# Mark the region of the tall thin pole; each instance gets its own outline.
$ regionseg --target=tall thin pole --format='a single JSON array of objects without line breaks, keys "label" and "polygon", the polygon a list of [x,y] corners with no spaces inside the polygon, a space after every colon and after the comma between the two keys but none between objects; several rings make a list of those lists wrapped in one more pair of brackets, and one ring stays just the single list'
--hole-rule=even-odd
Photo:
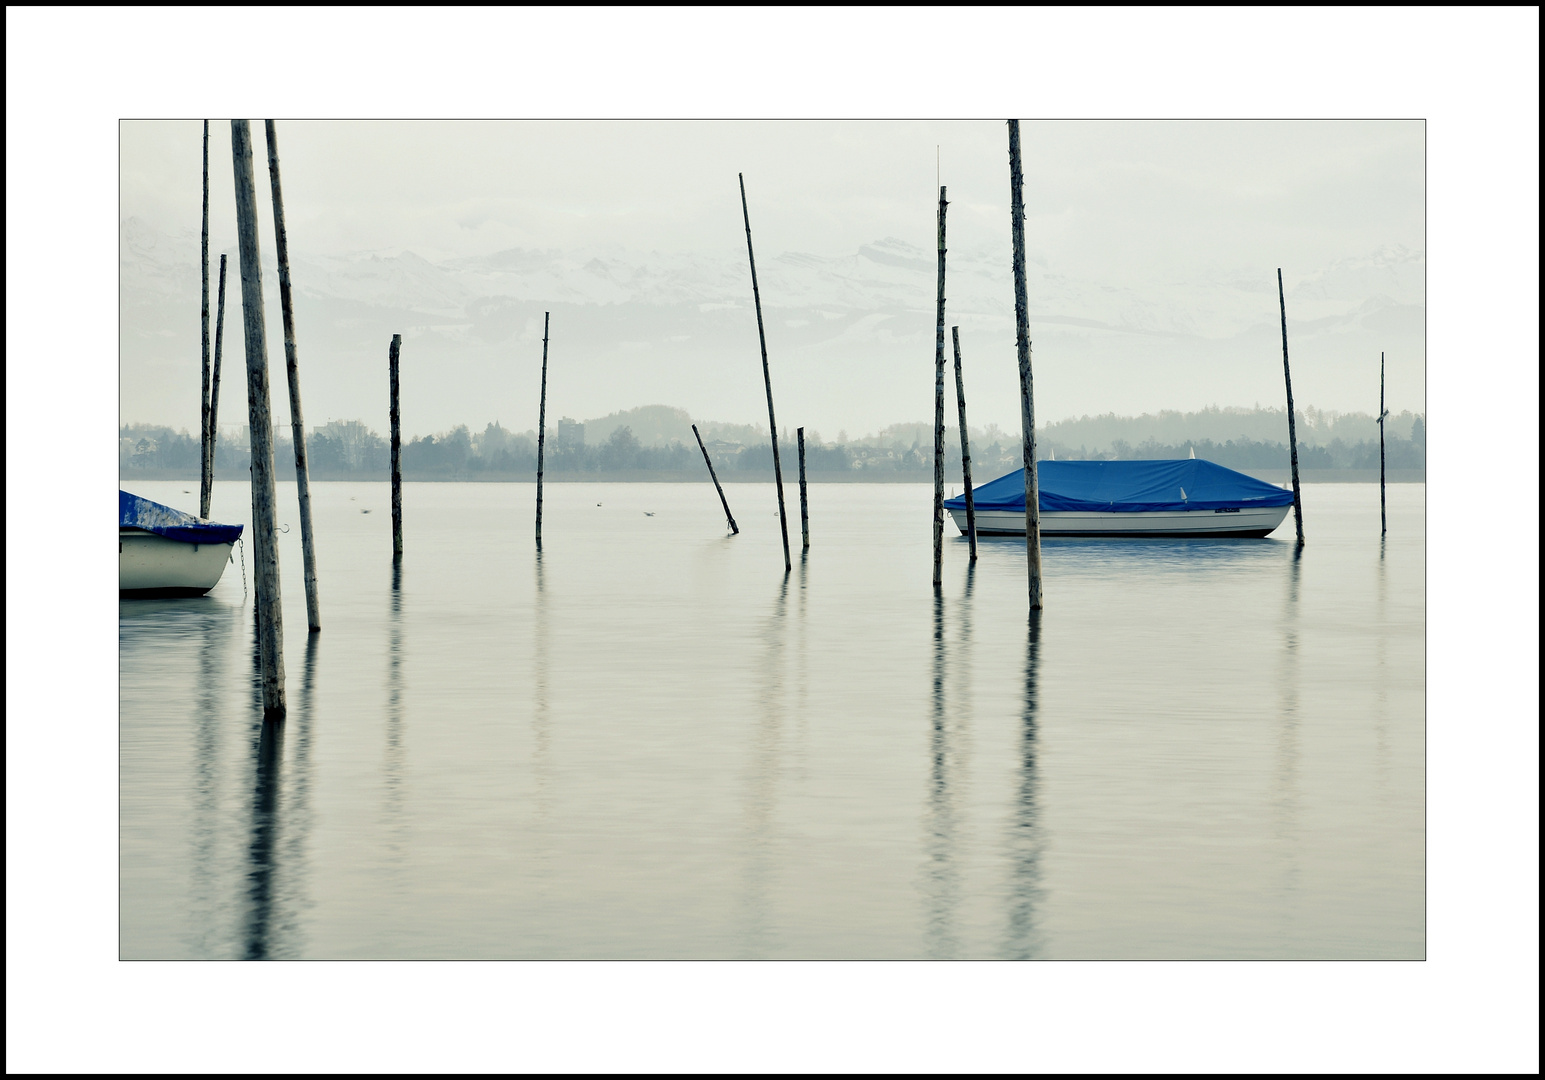
[{"label": "tall thin pole", "polygon": [[1385,446],[1385,423],[1388,413],[1385,406],[1385,355],[1381,350],[1379,431],[1380,435],[1380,485],[1381,507],[1381,536],[1387,534]]},{"label": "tall thin pole", "polygon": [[535,536],[537,550],[541,551],[542,537],[543,482],[545,437],[545,400],[548,352],[548,332],[550,316],[550,312],[544,314],[544,329],[538,435],[538,451],[536,493],[536,513]]},{"label": "tall thin pole", "polygon": [[1285,309],[1285,294],[1283,288],[1281,268],[1278,272],[1284,364],[1288,420],[1290,439],[1290,457],[1294,512],[1297,536],[1296,543],[1302,546],[1304,539],[1301,504],[1301,496],[1296,438],[1295,410],[1294,406],[1288,357],[1288,348]]},{"label": "tall thin pole", "polygon": [[790,572],[792,566],[789,551],[788,534],[778,441],[765,338],[765,333],[754,260],[748,208],[744,186],[743,174],[738,174],[741,191],[750,265],[767,397],[775,476],[786,573]]},{"label": "tall thin pole", "polygon": [[797,431],[799,474],[802,538],[802,551],[808,551],[809,547],[808,509],[806,479],[804,427],[799,427]]},{"label": "tall thin pole", "polygon": [[393,334],[389,351],[390,413],[390,454],[393,551],[394,561],[400,560],[403,552],[402,531],[401,482],[401,453],[399,394],[399,366],[401,334]]},{"label": "tall thin pole", "polygon": [[274,221],[289,395],[303,554],[304,579],[309,631],[315,633],[321,629],[309,482],[309,464],[306,449],[293,314],[292,291],[287,251],[287,232],[284,219],[282,191],[274,120],[267,119],[265,129],[271,185],[271,198]]},{"label": "tall thin pole", "polygon": [[258,239],[255,187],[250,127],[247,120],[232,120],[232,154],[240,259],[251,444],[251,481],[254,548],[255,607],[262,700],[265,719],[281,720],[286,712],[282,645],[283,635],[278,551],[275,522],[275,477],[265,324]]},{"label": "tall thin pole", "polygon": [[1011,175],[1011,218],[1015,291],[1016,341],[1021,392],[1029,605],[1032,611],[1042,608],[1042,575],[1038,493],[1038,477],[1036,460],[1031,345],[1028,332],[1027,286],[1025,269],[1023,183],[1018,120],[1009,120],[1009,148]]},{"label": "tall thin pole", "polygon": [[942,575],[944,451],[945,312],[946,230],[946,188],[940,185],[937,218],[937,302],[934,442],[933,543],[933,586],[937,591],[942,585]]},{"label": "tall thin pole", "polygon": [[202,332],[201,459],[200,517],[208,519],[212,489],[212,460],[210,451],[211,435],[211,370],[209,314],[209,126],[207,118],[203,124],[203,133],[201,273],[202,312],[201,319]]},{"label": "tall thin pole", "polygon": [[734,534],[738,534],[738,527],[731,513],[725,496],[717,477],[706,448],[695,424],[692,427],[712,480],[718,493],[726,515],[729,526]]},{"label": "tall thin pole", "polygon": [[[222,253],[220,257],[218,288],[218,303],[213,360],[209,399],[209,423],[206,456],[210,486],[210,501],[212,504],[212,488],[215,471],[216,450],[218,433],[218,410],[223,338],[223,320],[225,308],[227,256]],[[208,505],[201,516],[208,517]]]},{"label": "tall thin pole", "polygon": [[966,504],[967,528],[970,550],[970,560],[974,562],[977,558],[977,540],[974,513],[974,496],[972,488],[971,462],[969,450],[966,405],[963,382],[961,352],[957,327],[952,328],[955,379],[956,383],[961,443],[964,495]]}]

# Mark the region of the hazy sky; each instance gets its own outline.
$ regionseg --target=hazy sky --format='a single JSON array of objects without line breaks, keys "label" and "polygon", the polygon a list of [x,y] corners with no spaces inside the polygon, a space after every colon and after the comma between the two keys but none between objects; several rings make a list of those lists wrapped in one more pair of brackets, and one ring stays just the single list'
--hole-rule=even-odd
[{"label": "hazy sky", "polygon": [[[512,247],[569,248],[613,244],[632,251],[739,252],[744,246],[736,173],[746,173],[756,242],[767,255],[789,250],[840,256],[874,240],[932,227],[936,170],[950,190],[950,245],[1006,242],[1009,198],[1005,127],[1001,121],[947,122],[281,122],[288,227],[318,253],[409,248],[428,258],[484,254]],[[1286,267],[1304,270],[1391,244],[1424,250],[1424,129],[1419,122],[1025,122],[1023,128],[1028,248],[1069,274],[1121,283],[1198,267],[1255,265],[1266,250]],[[187,121],[122,125],[122,211],[171,232],[198,225],[200,125]],[[233,238],[228,124],[212,124],[212,230],[221,244]]]},{"label": "hazy sky", "polygon": [[[291,259],[413,255],[438,264],[517,249],[578,260],[614,258],[633,282],[685,258],[713,265],[697,314],[651,301],[610,312],[594,307],[557,316],[565,359],[554,367],[555,410],[582,418],[651,403],[682,405],[698,418],[746,422],[764,418],[736,173],[745,174],[762,277],[775,389],[794,423],[855,434],[931,414],[936,178],[948,187],[951,265],[949,325],[962,324],[978,420],[1016,425],[1006,132],[1004,122],[279,122]],[[1299,403],[1348,412],[1375,408],[1377,351],[1390,348],[1391,406],[1424,410],[1425,126],[1419,122],[1024,122],[1023,135],[1031,311],[1040,417],[1281,402],[1273,273],[1281,265],[1292,300],[1289,319],[1303,324]],[[125,291],[123,419],[177,424],[197,408],[197,303],[185,291],[200,205],[198,121],[122,123],[120,220],[162,235],[157,260],[175,246],[183,260],[177,317],[142,323],[150,309]],[[551,306],[526,283],[500,286],[478,281],[453,304],[395,295],[398,307],[439,307],[439,327],[411,347],[431,377],[416,386],[404,425],[415,434],[493,420],[531,427],[539,308]],[[352,321],[338,308],[297,313],[310,420],[375,414],[379,334],[344,340],[330,330]],[[211,124],[211,247],[235,251],[227,120]],[[849,286],[863,292],[870,263],[832,264],[886,239],[908,246],[909,282],[842,303]],[[499,340],[462,332],[476,320],[442,312],[500,287],[505,304],[530,303],[522,326]],[[1396,252],[1405,260],[1398,275],[1342,281],[1328,293],[1319,279],[1337,267]],[[261,132],[255,124],[264,258],[273,258]],[[296,269],[297,290],[332,290],[315,269]],[[1371,331],[1359,313],[1371,303],[1395,305]],[[277,339],[277,296],[267,296],[271,342]],[[744,308],[733,328],[710,310]]]}]

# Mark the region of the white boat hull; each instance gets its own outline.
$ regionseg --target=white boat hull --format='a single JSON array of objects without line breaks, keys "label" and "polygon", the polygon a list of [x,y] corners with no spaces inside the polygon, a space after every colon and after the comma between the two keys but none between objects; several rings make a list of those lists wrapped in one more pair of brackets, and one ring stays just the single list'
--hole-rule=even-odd
[{"label": "white boat hull", "polygon": [[120,529],[120,597],[187,597],[204,595],[218,583],[230,558],[233,543],[187,543],[138,529]]},{"label": "white boat hull", "polygon": [[[1042,536],[1201,537],[1264,537],[1280,525],[1292,507],[1288,506],[1271,507],[1262,506],[1223,510],[1131,512],[1045,511],[1039,516]],[[976,510],[977,535],[1025,535],[1024,511],[992,511]],[[966,512],[950,508],[950,514],[963,535],[966,531]]]}]

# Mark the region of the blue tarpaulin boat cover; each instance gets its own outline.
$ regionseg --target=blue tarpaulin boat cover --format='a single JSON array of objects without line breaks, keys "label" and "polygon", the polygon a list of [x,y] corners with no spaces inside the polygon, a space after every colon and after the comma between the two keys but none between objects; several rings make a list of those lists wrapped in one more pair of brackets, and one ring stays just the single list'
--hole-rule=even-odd
[{"label": "blue tarpaulin boat cover", "polygon": [[[1188,510],[1212,510],[1235,507],[1292,505],[1292,492],[1202,459],[1171,460],[1041,461],[1037,463],[1040,511],[1071,511],[1142,512]],[[1023,468],[973,489],[976,510],[1025,510]],[[963,510],[966,502],[963,495],[945,501],[946,508]]]},{"label": "blue tarpaulin boat cover", "polygon": [[241,536],[244,526],[218,524],[202,520],[192,515],[120,490],[120,528],[136,528],[187,543],[232,543]]}]

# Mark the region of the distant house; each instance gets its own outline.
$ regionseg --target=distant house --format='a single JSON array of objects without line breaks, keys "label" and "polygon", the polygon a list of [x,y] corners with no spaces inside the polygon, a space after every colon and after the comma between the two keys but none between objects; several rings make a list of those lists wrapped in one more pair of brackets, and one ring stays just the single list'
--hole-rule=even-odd
[{"label": "distant house", "polygon": [[355,471],[367,468],[374,464],[372,452],[382,442],[381,437],[359,420],[333,420],[324,425],[313,429],[314,434],[333,441],[337,446],[338,465],[350,471]]},{"label": "distant house", "polygon": [[559,449],[578,449],[584,446],[584,424],[567,417],[559,419],[556,442]]}]

